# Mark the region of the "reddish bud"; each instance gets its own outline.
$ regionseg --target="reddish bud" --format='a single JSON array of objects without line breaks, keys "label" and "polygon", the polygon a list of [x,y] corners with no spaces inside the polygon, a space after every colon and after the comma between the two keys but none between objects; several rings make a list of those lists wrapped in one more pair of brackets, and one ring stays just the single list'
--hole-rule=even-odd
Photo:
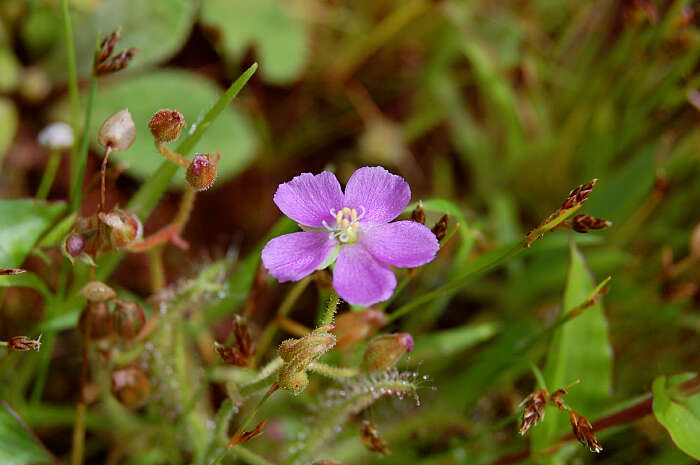
[{"label": "reddish bud", "polygon": [[15,336],[10,339],[7,343],[8,349],[16,351],[27,351],[34,350],[39,351],[41,344],[41,336],[35,340],[29,338],[25,336]]},{"label": "reddish bud", "polygon": [[380,371],[384,371],[394,366],[405,352],[409,352],[413,349],[414,343],[412,336],[407,333],[395,333],[375,337],[368,345],[363,356],[362,367],[362,371],[367,372]]},{"label": "reddish bud", "polygon": [[112,371],[112,377],[111,388],[112,392],[123,405],[129,408],[137,408],[143,406],[147,401],[150,395],[151,386],[147,376],[139,369],[135,367],[129,367]]},{"label": "reddish bud", "polygon": [[144,312],[141,306],[137,302],[117,301],[115,309],[112,314],[112,324],[115,331],[120,337],[129,340],[134,338],[140,333],[144,326],[146,320]]},{"label": "reddish bud", "polygon": [[148,123],[148,126],[155,140],[162,142],[170,142],[175,140],[179,137],[181,130],[186,124],[184,116],[178,110],[162,109],[156,112]]},{"label": "reddish bud", "polygon": [[109,308],[106,302],[102,301],[91,301],[83,311],[78,322],[78,327],[84,335],[93,340],[102,340],[112,334],[112,320]]},{"label": "reddish bud", "polygon": [[84,252],[85,248],[85,240],[83,236],[79,234],[71,234],[67,239],[65,245],[66,252],[74,258],[80,256]]},{"label": "reddish bud", "polygon": [[207,190],[214,182],[217,175],[217,166],[220,159],[220,155],[217,151],[211,154],[196,154],[187,169],[186,174],[186,179],[190,186],[198,191]]},{"label": "reddish bud", "polygon": [[141,223],[136,216],[131,213],[121,209],[116,208],[109,213],[99,213],[98,218],[110,228],[109,233],[110,242],[113,247],[117,249],[126,249],[136,241],[141,238],[143,232],[143,228]]},{"label": "reddish bud", "polygon": [[351,311],[341,314],[336,321],[334,333],[337,339],[336,348],[345,348],[354,346],[359,341],[368,338],[378,331],[386,322],[386,316],[381,310],[370,308],[362,311]]}]

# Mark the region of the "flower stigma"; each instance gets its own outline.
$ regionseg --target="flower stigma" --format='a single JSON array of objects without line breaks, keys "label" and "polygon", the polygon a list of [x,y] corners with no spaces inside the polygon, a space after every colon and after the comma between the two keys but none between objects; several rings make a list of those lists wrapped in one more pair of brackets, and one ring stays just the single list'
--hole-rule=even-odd
[{"label": "flower stigma", "polygon": [[350,243],[355,242],[359,226],[359,220],[365,215],[366,211],[365,207],[361,206],[359,215],[357,209],[345,207],[341,210],[336,212],[334,208],[330,209],[331,215],[335,217],[335,224],[329,225],[324,219],[323,226],[332,233],[329,236],[334,237],[342,243]]}]

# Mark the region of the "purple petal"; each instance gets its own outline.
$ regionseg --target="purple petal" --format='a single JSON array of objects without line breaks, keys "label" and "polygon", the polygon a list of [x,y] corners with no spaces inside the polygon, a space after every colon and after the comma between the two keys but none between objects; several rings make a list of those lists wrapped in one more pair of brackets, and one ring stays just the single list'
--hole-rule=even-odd
[{"label": "purple petal", "polygon": [[402,177],[392,174],[382,167],[364,167],[355,171],[348,182],[345,191],[345,206],[356,209],[361,212],[363,206],[366,211],[365,216],[360,221],[364,223],[377,224],[387,223],[397,217],[409,203],[411,196],[410,186]]},{"label": "purple petal", "polygon": [[263,264],[270,274],[281,282],[290,281],[297,281],[311,274],[324,260],[333,249],[337,241],[329,236],[328,231],[303,231],[284,235],[274,238],[267,243],[261,254]]},{"label": "purple petal", "polygon": [[429,228],[415,221],[398,221],[371,227],[361,233],[359,240],[377,260],[390,265],[400,267],[415,267],[423,265],[433,260],[439,248],[438,240]]},{"label": "purple petal", "polygon": [[324,220],[331,224],[336,220],[330,212],[331,209],[339,210],[343,205],[343,194],[336,176],[327,170],[317,175],[305,173],[295,177],[290,181],[279,185],[273,199],[275,203],[285,215],[304,226],[322,228]]},{"label": "purple petal", "polygon": [[391,269],[378,261],[370,254],[364,246],[358,243],[342,245],[335,267],[333,278],[333,286],[340,297],[351,304],[364,306],[368,306],[389,299],[393,293],[396,286],[396,279]]}]

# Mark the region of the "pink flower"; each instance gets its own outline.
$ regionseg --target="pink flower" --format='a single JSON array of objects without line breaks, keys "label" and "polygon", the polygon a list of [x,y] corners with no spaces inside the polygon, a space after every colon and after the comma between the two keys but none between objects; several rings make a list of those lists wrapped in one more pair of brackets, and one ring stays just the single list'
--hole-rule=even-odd
[{"label": "pink flower", "polygon": [[397,267],[418,267],[433,260],[439,248],[439,243],[428,227],[413,221],[398,221],[391,223],[406,207],[411,197],[410,187],[402,177],[390,173],[382,167],[363,167],[354,172],[347,184],[344,195],[335,175],[327,171],[315,175],[304,173],[279,186],[273,200],[283,213],[298,223],[306,230],[277,237],[268,242],[262,252],[262,261],[269,273],[280,281],[298,281],[318,269],[324,268],[336,260],[333,276],[333,286],[340,297],[352,304],[367,306],[389,299],[396,286],[396,278],[389,265]]}]

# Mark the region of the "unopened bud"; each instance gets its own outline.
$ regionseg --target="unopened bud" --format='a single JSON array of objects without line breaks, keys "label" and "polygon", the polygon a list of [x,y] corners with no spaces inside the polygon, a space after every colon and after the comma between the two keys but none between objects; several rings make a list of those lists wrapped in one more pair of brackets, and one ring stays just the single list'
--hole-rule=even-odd
[{"label": "unopened bud", "polygon": [[116,292],[111,287],[104,283],[99,281],[91,281],[84,286],[78,294],[85,297],[92,302],[103,302],[111,300],[116,297]]},{"label": "unopened bud", "polygon": [[309,383],[309,379],[307,373],[304,371],[298,371],[284,370],[284,369],[279,372],[278,382],[281,388],[288,390],[295,394],[303,392]]},{"label": "unopened bud", "polygon": [[217,166],[220,159],[220,154],[214,151],[211,155],[207,154],[196,154],[187,169],[186,174],[186,179],[190,186],[199,191],[208,189],[215,181],[217,174]]},{"label": "unopened bud", "polygon": [[112,320],[109,308],[106,302],[100,301],[98,302],[90,302],[83,311],[78,322],[78,327],[89,339],[96,340],[101,340],[112,334]]},{"label": "unopened bud", "polygon": [[139,304],[135,302],[117,301],[112,316],[112,324],[115,331],[120,337],[129,340],[137,336],[141,331],[145,324],[145,315],[143,310]]},{"label": "unopened bud", "polygon": [[279,354],[285,363],[281,368],[279,373],[278,380],[280,387],[291,391],[296,394],[302,392],[306,387],[308,383],[308,377],[305,372],[309,365],[317,360],[335,345],[336,337],[327,331],[333,330],[333,326],[324,326],[316,329],[308,335],[298,339],[289,339],[282,342],[279,349]]},{"label": "unopened bud", "polygon": [[521,435],[525,435],[530,429],[544,419],[546,403],[549,397],[548,391],[545,389],[540,389],[531,393],[520,405],[526,404],[523,412],[521,426],[519,432]]},{"label": "unopened bud", "polygon": [[370,308],[362,311],[350,311],[342,314],[337,318],[334,331],[337,339],[336,347],[340,349],[354,346],[359,341],[368,338],[377,332],[386,322],[386,315],[381,310]]},{"label": "unopened bud", "polygon": [[79,234],[72,234],[67,237],[65,244],[65,249],[68,254],[75,258],[80,256],[84,252],[85,248],[85,240],[83,236]]},{"label": "unopened bud", "polygon": [[113,247],[117,249],[126,249],[137,240],[141,238],[143,230],[142,224],[134,214],[118,208],[116,208],[108,213],[99,213],[98,216],[101,221],[110,227],[110,241]]},{"label": "unopened bud", "polygon": [[579,415],[576,411],[570,410],[570,420],[573,432],[578,441],[592,452],[597,453],[601,452],[603,449],[601,445],[595,437],[591,423],[584,417]]},{"label": "unopened bud", "polygon": [[127,149],[133,144],[136,133],[135,125],[131,115],[128,109],[124,109],[109,117],[104,123],[99,131],[98,140],[101,145],[105,147],[111,147],[112,150],[119,151],[123,151]]},{"label": "unopened bud", "polygon": [[137,408],[143,406],[147,401],[150,395],[151,386],[147,376],[139,369],[135,367],[129,367],[112,371],[112,377],[111,388],[112,392],[123,405],[129,408]]},{"label": "unopened bud", "polygon": [[15,336],[10,339],[7,343],[8,349],[16,351],[27,351],[34,350],[39,351],[41,344],[41,336],[35,340],[25,336]]},{"label": "unopened bud", "polygon": [[148,123],[148,126],[153,136],[157,141],[164,142],[170,142],[175,140],[179,137],[181,130],[185,124],[185,118],[178,110],[162,109],[156,112]]},{"label": "unopened bud", "polygon": [[41,147],[51,150],[64,150],[72,147],[74,140],[73,130],[70,125],[62,122],[55,122],[43,128],[39,133],[36,139]]},{"label": "unopened bud", "polygon": [[384,371],[394,366],[405,352],[409,352],[413,349],[414,343],[412,336],[407,333],[395,333],[375,337],[368,345],[363,356],[362,367],[362,371],[367,372],[380,371]]}]

